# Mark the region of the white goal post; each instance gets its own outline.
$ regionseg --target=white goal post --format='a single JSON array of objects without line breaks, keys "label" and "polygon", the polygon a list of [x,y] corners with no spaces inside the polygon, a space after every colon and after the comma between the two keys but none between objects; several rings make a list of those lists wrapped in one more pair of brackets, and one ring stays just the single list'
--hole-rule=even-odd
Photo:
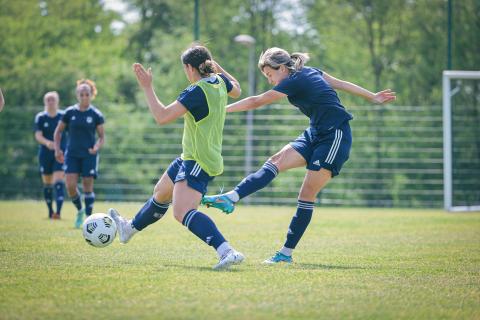
[{"label": "white goal post", "polygon": [[[452,117],[452,98],[460,89],[456,86],[452,91],[452,80],[472,79],[476,79],[480,80],[480,71],[461,71],[450,70],[446,71],[443,71],[443,133],[444,181],[444,209],[451,212],[472,211],[480,211],[480,203],[477,203],[465,205],[455,205],[453,199],[453,188],[454,184],[453,177],[453,158]],[[473,191],[480,193],[480,190]]]}]

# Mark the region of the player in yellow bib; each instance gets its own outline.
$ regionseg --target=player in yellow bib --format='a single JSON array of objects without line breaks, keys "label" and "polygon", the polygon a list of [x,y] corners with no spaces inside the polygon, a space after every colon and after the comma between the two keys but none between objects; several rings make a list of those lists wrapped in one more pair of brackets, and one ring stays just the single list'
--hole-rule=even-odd
[{"label": "player in yellow bib", "polygon": [[223,269],[243,261],[244,256],[232,248],[209,217],[197,209],[202,197],[206,193],[208,182],[223,172],[222,137],[228,97],[239,98],[241,91],[238,81],[215,62],[207,48],[196,45],[186,50],[181,57],[185,73],[191,85],[183,91],[175,101],[166,106],[158,99],[153,88],[153,78],[151,69],[145,70],[141,64],[135,63],[133,68],[138,81],[146,96],[150,111],[158,124],[162,125],[184,116],[184,130],[182,142],[183,151],[180,157],[174,160],[155,186],[153,195],[144,205],[132,220],[125,219],[114,209],[109,209],[109,213],[116,222],[121,243],[127,243],[134,234],[160,219],[172,202],[174,217],[198,237],[217,251],[220,260],[213,269]]}]

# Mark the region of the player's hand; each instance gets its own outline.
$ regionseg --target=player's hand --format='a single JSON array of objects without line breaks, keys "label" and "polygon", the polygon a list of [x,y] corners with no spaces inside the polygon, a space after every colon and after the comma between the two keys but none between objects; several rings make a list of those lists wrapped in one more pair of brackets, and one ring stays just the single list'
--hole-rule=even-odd
[{"label": "player's hand", "polygon": [[376,93],[372,99],[371,101],[377,104],[383,104],[396,100],[396,93],[390,89],[387,89]]},{"label": "player's hand", "polygon": [[93,145],[95,146],[93,148],[89,148],[88,150],[90,154],[95,155],[96,155],[99,149],[97,145]]},{"label": "player's hand", "polygon": [[134,63],[132,67],[135,74],[138,82],[141,87],[146,88],[152,85],[153,77],[151,68],[148,68],[148,70],[144,70],[146,69],[139,63]]},{"label": "player's hand", "polygon": [[53,141],[48,141],[46,145],[46,147],[50,150],[55,150],[54,144]]},{"label": "player's hand", "polygon": [[64,155],[62,150],[55,150],[55,159],[60,163],[64,163]]}]

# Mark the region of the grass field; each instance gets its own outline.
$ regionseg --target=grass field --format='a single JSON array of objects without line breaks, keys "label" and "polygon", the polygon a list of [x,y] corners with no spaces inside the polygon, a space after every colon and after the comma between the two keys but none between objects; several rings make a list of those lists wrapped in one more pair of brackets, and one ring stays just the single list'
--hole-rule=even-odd
[{"label": "grass field", "polygon": [[[260,263],[283,244],[284,235],[294,208],[282,207],[240,207],[230,216],[224,216],[212,209],[203,211],[210,214],[229,241],[247,256],[246,263],[226,272],[211,271],[211,267],[217,262],[215,252],[196,238],[168,214],[159,222],[139,234],[127,245],[120,245],[117,240],[110,247],[99,249],[88,246],[78,230],[73,229],[73,206],[68,203],[62,221],[48,221],[43,202],[15,202],[0,202],[0,319],[289,319],[480,319],[480,213],[447,214],[440,210],[346,209],[316,208],[312,222],[294,255],[295,263],[291,265],[265,266]],[[141,204],[115,204],[122,214],[133,215]],[[104,213],[111,204],[97,202],[95,211]]]}]

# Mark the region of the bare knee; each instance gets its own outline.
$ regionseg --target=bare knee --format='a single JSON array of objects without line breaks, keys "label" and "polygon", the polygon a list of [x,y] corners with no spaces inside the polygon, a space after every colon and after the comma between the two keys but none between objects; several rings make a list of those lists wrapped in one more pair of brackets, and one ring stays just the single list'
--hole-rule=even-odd
[{"label": "bare knee", "polygon": [[187,210],[183,208],[178,208],[174,206],[173,209],[173,215],[176,220],[181,223],[183,223],[183,220],[185,216],[188,211],[189,210]]}]

